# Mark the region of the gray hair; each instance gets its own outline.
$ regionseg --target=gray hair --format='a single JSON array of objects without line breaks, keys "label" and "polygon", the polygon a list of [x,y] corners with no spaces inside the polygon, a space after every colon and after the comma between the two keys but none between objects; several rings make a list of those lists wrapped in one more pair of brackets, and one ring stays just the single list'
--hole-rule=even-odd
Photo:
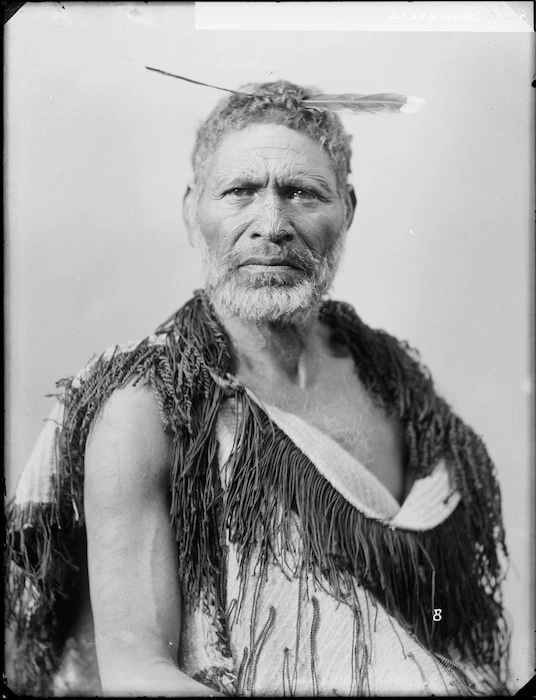
[{"label": "gray hair", "polygon": [[239,131],[253,124],[278,124],[303,133],[319,144],[330,155],[340,192],[345,188],[350,170],[351,150],[350,146],[351,136],[346,132],[338,115],[331,111],[307,106],[302,100],[321,93],[315,88],[305,88],[283,80],[274,82],[246,84],[240,88],[240,92],[232,94],[220,101],[198,129],[192,156],[195,183],[202,183],[210,160],[225,136],[230,133]]}]

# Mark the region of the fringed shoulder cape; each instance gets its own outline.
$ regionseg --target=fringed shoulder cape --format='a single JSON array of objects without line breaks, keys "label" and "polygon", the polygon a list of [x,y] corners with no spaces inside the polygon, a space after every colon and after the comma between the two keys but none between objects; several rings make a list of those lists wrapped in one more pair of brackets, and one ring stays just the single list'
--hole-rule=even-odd
[{"label": "fringed shoulder cape", "polygon": [[[253,560],[261,571],[269,565],[283,566],[297,521],[302,545],[293,575],[305,571],[338,602],[347,602],[356,585],[369,592],[423,647],[443,658],[458,657],[477,667],[492,669],[496,690],[505,691],[508,639],[500,588],[506,551],[496,471],[481,440],[436,393],[431,378],[412,349],[384,332],[368,328],[347,303],[328,301],[320,308],[320,318],[350,350],[361,382],[380,407],[401,420],[408,452],[407,469],[416,480],[429,476],[440,460],[445,461],[460,498],[455,510],[438,526],[424,530],[399,528],[366,516],[334,490],[232,375],[229,341],[204,292],[199,291],[176,314],[142,342],[113,349],[94,360],[76,377],[58,382],[60,407],[55,435],[55,458],[32,475],[23,473],[15,496],[6,507],[6,622],[14,628],[16,640],[16,686],[20,693],[47,695],[69,631],[68,622],[87,582],[83,496],[85,443],[94,418],[113,391],[129,382],[146,382],[153,388],[165,430],[174,436],[171,521],[175,529],[182,591],[192,610],[204,605],[213,617],[219,654],[230,656],[225,576],[229,542],[238,552],[240,574],[245,575]],[[232,398],[241,419],[229,460],[229,481],[222,485],[218,454],[217,421],[221,407]],[[434,619],[434,609],[449,610],[440,622]]]}]

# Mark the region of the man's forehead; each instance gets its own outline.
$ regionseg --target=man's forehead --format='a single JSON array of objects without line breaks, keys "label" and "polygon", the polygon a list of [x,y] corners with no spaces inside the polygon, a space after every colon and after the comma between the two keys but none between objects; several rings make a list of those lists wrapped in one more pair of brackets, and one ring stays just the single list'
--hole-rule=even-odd
[{"label": "man's forehead", "polygon": [[331,159],[321,146],[306,135],[278,125],[260,125],[232,133],[224,137],[212,161],[209,174],[217,180],[233,174],[258,174],[259,168],[282,169],[289,175],[310,172],[329,178],[334,177],[334,170]]},{"label": "man's forehead", "polygon": [[218,151],[225,154],[234,153],[232,154],[254,153],[272,155],[276,157],[281,157],[287,154],[291,154],[295,157],[299,155],[321,159],[329,157],[319,144],[306,134],[281,125],[269,124],[260,124],[251,126],[239,131],[229,133],[222,138]]}]

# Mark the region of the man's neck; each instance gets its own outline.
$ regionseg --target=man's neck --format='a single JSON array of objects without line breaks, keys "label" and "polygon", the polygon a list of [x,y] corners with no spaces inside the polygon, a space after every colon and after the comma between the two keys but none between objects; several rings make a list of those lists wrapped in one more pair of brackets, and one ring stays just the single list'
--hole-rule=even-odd
[{"label": "man's neck", "polygon": [[325,351],[325,342],[320,324],[316,314],[308,320],[292,326],[284,326],[268,323],[260,325],[245,322],[237,317],[221,318],[222,322],[231,340],[233,352],[234,372],[239,375],[252,374],[264,377],[266,382],[279,381],[287,381],[305,390],[315,381],[322,355]]}]

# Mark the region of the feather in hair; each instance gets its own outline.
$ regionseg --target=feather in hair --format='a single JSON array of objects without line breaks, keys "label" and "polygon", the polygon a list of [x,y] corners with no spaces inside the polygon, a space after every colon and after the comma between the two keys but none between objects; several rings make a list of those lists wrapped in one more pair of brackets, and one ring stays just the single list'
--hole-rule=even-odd
[{"label": "feather in hair", "polygon": [[[383,93],[371,95],[364,95],[345,93],[343,94],[320,94],[301,100],[306,106],[321,109],[327,109],[336,111],[346,110],[355,114],[364,113],[412,113],[418,111],[426,101],[420,98],[391,93]],[[167,76],[183,80],[195,84],[235,94],[250,94],[209,84],[152,67],[146,66],[146,69]]]},{"label": "feather in hair", "polygon": [[169,77],[173,77],[179,79],[195,84],[220,90],[236,94],[248,94],[242,92],[208,84],[203,82],[192,79],[176,74],[172,73],[159,69],[153,67],[145,66],[147,70],[153,71]]},{"label": "feather in hair", "polygon": [[303,100],[304,104],[317,108],[335,110],[348,110],[353,113],[411,113],[420,109],[425,101],[420,98],[390,93],[381,93],[370,95],[348,94],[320,94]]}]

